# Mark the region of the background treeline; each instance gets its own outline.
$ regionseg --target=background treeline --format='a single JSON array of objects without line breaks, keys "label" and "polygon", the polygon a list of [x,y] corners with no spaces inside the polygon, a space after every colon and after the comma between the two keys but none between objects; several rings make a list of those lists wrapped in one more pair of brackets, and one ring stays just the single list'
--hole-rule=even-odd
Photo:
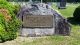
[{"label": "background treeline", "polygon": [[[43,0],[43,2],[60,2],[61,0]],[[73,2],[80,2],[80,0],[63,0],[62,1]],[[21,1],[19,2],[23,1],[27,1],[26,2],[30,0],[6,0],[9,1]],[[31,0],[34,1],[41,1],[39,0]]]}]

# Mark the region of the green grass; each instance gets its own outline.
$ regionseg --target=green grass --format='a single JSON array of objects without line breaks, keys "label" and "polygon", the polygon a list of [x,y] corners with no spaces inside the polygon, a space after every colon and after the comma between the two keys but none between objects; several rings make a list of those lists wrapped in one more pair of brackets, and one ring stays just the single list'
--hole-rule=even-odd
[{"label": "green grass", "polygon": [[72,17],[73,15],[73,11],[74,13],[75,8],[79,6],[79,4],[69,4],[68,2],[67,7],[67,9],[59,9],[56,7],[56,3],[55,5],[54,2],[52,6],[54,10],[55,8],[57,10],[61,13],[63,17],[67,18],[68,17]]},{"label": "green grass", "polygon": [[[78,25],[71,24],[72,28],[71,31],[71,35],[69,36],[57,36],[59,35],[55,36],[57,35],[51,36],[47,36],[46,38],[42,38],[36,39],[31,42],[24,42],[23,45],[80,45],[80,26]],[[66,9],[57,9],[56,4],[55,6],[55,2],[52,7],[57,10],[61,13],[63,17],[68,18],[69,17],[73,17],[73,13],[75,9],[78,5],[80,5],[80,4],[69,4],[68,5]]]}]

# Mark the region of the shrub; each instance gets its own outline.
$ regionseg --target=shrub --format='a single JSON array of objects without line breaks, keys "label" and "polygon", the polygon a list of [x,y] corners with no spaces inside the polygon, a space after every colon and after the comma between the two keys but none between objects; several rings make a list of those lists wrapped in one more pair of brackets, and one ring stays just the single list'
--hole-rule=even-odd
[{"label": "shrub", "polygon": [[73,14],[74,18],[78,21],[80,21],[80,6],[78,6],[75,10]]},{"label": "shrub", "polygon": [[14,10],[15,8],[14,13],[16,14],[16,16],[19,11],[21,7],[19,6],[21,5],[14,5]]},{"label": "shrub", "polygon": [[[18,12],[15,13],[14,11],[17,11],[14,5],[12,5],[5,0],[0,0],[0,42],[4,42],[8,40],[12,40],[16,38],[17,36],[18,31],[20,27],[21,21],[18,19],[17,18],[15,14]],[[17,9],[18,9],[18,8],[17,7]]]}]

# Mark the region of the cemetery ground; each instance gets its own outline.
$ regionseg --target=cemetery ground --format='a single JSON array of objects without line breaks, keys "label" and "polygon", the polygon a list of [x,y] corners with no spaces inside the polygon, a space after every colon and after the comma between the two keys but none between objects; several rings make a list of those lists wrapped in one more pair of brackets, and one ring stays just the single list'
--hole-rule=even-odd
[{"label": "cemetery ground", "polygon": [[64,36],[56,35],[50,36],[36,37],[17,37],[17,39],[11,41],[3,42],[5,43],[0,43],[0,45],[80,45],[80,23],[79,23],[75,21],[74,21],[73,17],[73,13],[75,9],[78,5],[80,5],[80,4],[70,4],[68,2],[67,8],[65,9],[57,9],[56,5],[55,4],[54,2],[52,6],[52,7],[57,10],[61,13],[63,17],[67,18],[71,24],[71,28],[72,27],[70,36]]}]

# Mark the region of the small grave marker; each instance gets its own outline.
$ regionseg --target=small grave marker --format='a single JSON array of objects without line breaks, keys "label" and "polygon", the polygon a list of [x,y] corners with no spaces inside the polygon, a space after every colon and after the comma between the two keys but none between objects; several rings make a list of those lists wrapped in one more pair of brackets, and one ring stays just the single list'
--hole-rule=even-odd
[{"label": "small grave marker", "polygon": [[58,4],[58,8],[61,9],[65,9],[66,7],[66,0],[60,0],[60,2]]}]

